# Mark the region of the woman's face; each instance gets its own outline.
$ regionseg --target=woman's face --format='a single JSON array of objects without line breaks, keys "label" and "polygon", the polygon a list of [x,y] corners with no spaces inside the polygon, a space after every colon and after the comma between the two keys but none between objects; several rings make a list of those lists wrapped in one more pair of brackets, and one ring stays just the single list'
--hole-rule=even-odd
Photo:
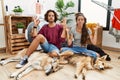
[{"label": "woman's face", "polygon": [[77,25],[82,27],[85,22],[85,20],[83,16],[78,16],[78,17],[76,21]]}]

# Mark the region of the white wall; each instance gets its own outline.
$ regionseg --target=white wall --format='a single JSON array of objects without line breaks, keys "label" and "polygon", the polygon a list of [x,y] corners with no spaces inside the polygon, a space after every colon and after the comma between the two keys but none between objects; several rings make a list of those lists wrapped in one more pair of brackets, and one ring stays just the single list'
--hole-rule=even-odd
[{"label": "white wall", "polygon": [[[9,14],[15,14],[11,11],[15,8],[13,7],[18,5],[22,7],[24,11],[23,14],[24,15],[25,14],[30,15],[34,15],[35,13],[35,5],[37,1],[38,0],[4,0],[4,5],[8,5],[8,8]],[[42,6],[42,13],[43,15],[45,11],[46,13],[46,10],[50,9],[54,9],[54,7],[55,9],[54,4],[56,0],[39,0]],[[51,1],[52,1],[52,2],[51,3]]]},{"label": "white wall", "polygon": [[0,26],[0,48],[5,47],[5,39],[4,30],[4,26]]},{"label": "white wall", "polygon": [[[21,6],[24,10],[23,14],[31,15],[35,15],[35,5],[37,0],[4,0],[4,6],[5,4],[4,8],[7,4],[8,6],[9,14],[14,14],[12,11],[15,5],[16,6],[18,5]],[[42,13],[42,17],[43,16],[45,12],[49,9],[51,9],[55,10],[55,2],[58,0],[39,0],[42,6],[42,11],[41,9]],[[78,0],[73,0],[76,4],[74,10],[75,11],[77,11],[78,7],[77,9],[77,4]],[[71,0],[64,0],[66,2]]]}]

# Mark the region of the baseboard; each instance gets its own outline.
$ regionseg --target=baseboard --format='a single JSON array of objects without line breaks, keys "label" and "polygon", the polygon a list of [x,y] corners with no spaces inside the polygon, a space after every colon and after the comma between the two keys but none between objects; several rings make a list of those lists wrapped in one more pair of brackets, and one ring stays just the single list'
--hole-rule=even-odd
[{"label": "baseboard", "polygon": [[102,49],[104,49],[112,51],[120,52],[120,48],[116,48],[107,46],[102,46]]}]

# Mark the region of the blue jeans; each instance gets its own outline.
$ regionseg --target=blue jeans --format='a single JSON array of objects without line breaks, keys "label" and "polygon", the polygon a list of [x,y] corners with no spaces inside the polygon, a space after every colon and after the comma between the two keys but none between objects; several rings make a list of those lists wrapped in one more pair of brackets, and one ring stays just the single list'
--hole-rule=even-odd
[{"label": "blue jeans", "polygon": [[68,50],[74,52],[76,54],[83,54],[94,58],[95,60],[97,57],[97,56],[96,52],[92,51],[93,50],[89,50],[85,47],[75,46],[71,47],[62,47],[62,48],[61,52],[63,52]]},{"label": "blue jeans", "polygon": [[44,52],[48,53],[49,52],[53,52],[53,51],[57,52],[58,55],[59,53],[59,49],[54,45],[47,42],[49,41],[45,40],[46,41],[42,44],[40,44],[42,49],[44,50]]}]

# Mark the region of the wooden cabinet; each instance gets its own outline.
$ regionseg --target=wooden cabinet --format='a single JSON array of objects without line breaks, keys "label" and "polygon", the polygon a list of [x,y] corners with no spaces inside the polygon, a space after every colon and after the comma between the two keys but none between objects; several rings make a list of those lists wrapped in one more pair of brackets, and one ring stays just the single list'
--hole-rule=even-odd
[{"label": "wooden cabinet", "polygon": [[[32,17],[30,16],[15,16],[7,15],[9,16],[5,16],[5,29],[6,43],[6,52],[11,54],[15,54],[16,53],[20,50],[29,46],[29,42],[27,42],[27,40],[25,38],[25,29],[26,29],[28,24],[32,21]],[[18,22],[22,22],[25,26],[24,30],[23,28],[23,33],[22,34],[18,34],[18,27],[17,29],[16,25]]]}]

